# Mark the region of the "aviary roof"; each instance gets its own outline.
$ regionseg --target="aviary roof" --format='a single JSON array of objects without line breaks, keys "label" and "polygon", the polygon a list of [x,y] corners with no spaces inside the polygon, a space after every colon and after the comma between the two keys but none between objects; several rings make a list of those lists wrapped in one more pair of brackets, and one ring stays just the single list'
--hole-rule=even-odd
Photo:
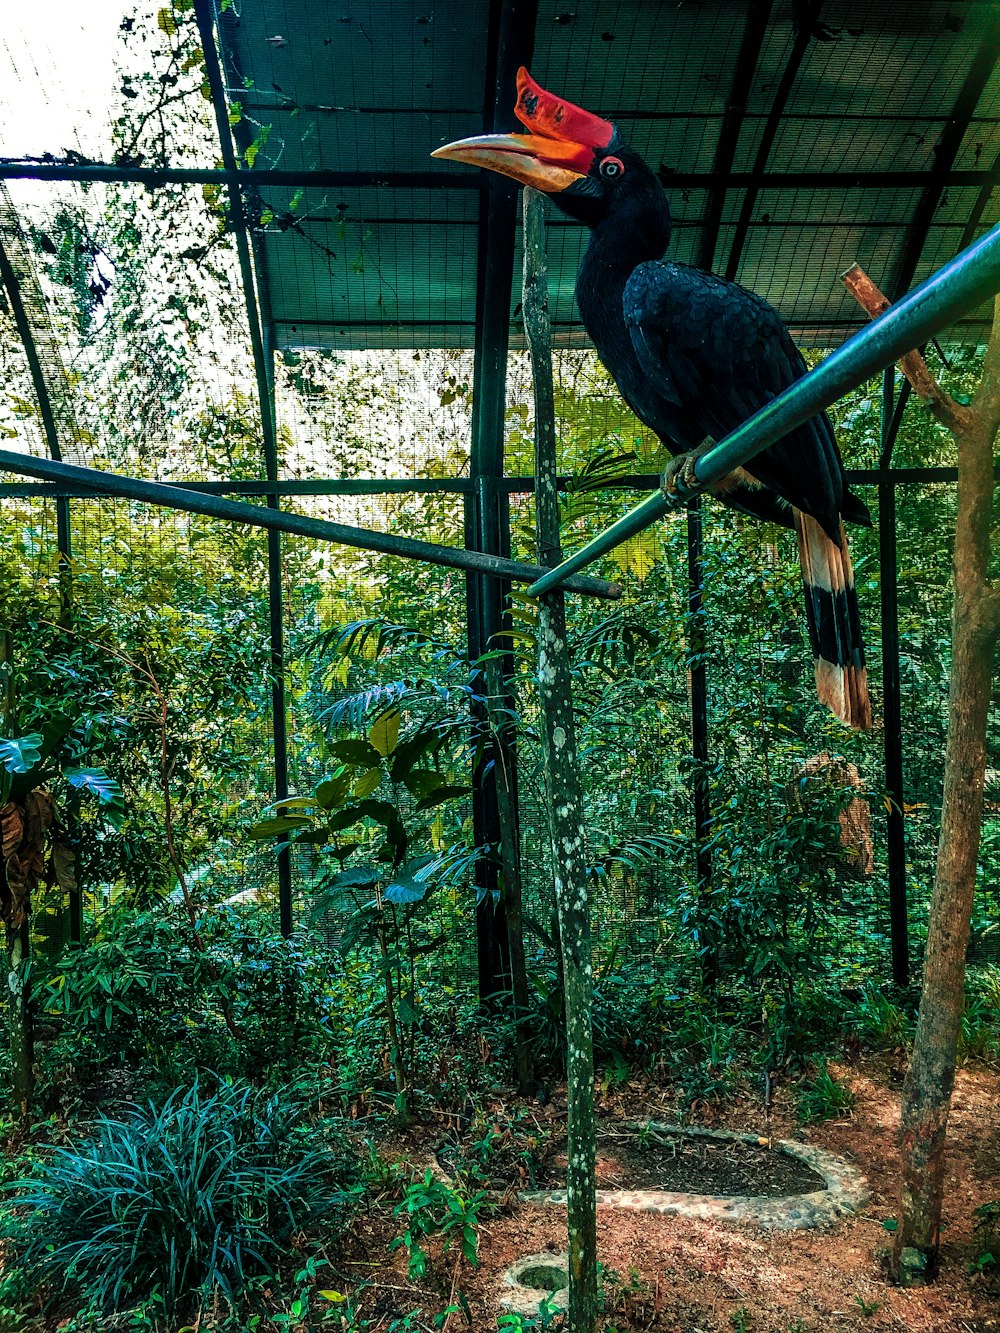
[{"label": "aviary roof", "polygon": [[[514,222],[498,225],[489,203],[511,187],[506,181],[428,157],[439,144],[469,134],[513,128],[514,69],[523,61],[543,85],[619,123],[624,136],[662,174],[676,219],[672,257],[730,275],[774,302],[801,341],[832,346],[864,321],[838,277],[855,260],[891,295],[902,295],[1000,218],[994,189],[1000,169],[1000,6],[956,0],[835,0],[808,4],[737,0],[470,3],[464,0],[332,0],[328,4],[244,0],[220,13],[222,44],[231,97],[243,110],[237,134],[258,168],[339,173],[303,187],[261,188],[262,228],[257,247],[263,313],[278,347],[471,346],[491,264],[502,274],[517,243]],[[554,212],[549,230],[551,311],[558,342],[582,340],[572,289],[585,231]],[[514,282],[500,281],[517,341],[517,254]],[[965,324],[961,336],[974,340],[985,328],[986,311]]]}]

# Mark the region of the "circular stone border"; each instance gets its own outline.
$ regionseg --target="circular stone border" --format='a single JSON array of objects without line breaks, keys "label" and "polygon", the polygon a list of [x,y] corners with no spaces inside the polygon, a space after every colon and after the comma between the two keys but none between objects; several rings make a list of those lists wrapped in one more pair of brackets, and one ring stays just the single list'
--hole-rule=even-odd
[{"label": "circular stone border", "polygon": [[[838,1155],[813,1146],[787,1140],[772,1140],[749,1133],[672,1125],[655,1121],[630,1122],[624,1127],[639,1130],[649,1129],[677,1137],[735,1141],[774,1147],[804,1163],[825,1179],[824,1189],[778,1197],[742,1195],[714,1196],[649,1189],[627,1190],[597,1189],[597,1205],[717,1221],[750,1221],[763,1228],[780,1230],[813,1229],[833,1225],[840,1217],[857,1213],[870,1197],[867,1182],[860,1171]],[[567,1204],[566,1189],[522,1192],[518,1197],[524,1202],[558,1206]]]},{"label": "circular stone border", "polygon": [[[542,1252],[517,1259],[503,1274],[503,1280],[506,1290],[500,1297],[499,1304],[512,1312],[530,1317],[537,1317],[544,1300],[552,1312],[562,1312],[568,1308],[569,1259],[567,1253]],[[558,1290],[547,1292],[542,1288],[525,1286],[520,1279],[529,1269],[543,1267],[557,1269],[566,1274],[566,1285]]]}]

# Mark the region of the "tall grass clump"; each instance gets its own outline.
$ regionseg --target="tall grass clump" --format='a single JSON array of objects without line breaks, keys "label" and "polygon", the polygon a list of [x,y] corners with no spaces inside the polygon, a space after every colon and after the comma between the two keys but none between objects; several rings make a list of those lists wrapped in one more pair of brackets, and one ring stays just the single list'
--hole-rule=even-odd
[{"label": "tall grass clump", "polygon": [[98,1312],[120,1311],[152,1296],[169,1318],[214,1299],[232,1304],[248,1280],[272,1273],[291,1239],[323,1222],[327,1237],[342,1226],[359,1189],[359,1167],[342,1143],[331,1143],[304,1116],[302,1106],[286,1094],[266,1093],[236,1082],[208,1095],[197,1085],[175,1091],[160,1108],[150,1104],[126,1119],[98,1118],[91,1138],[78,1148],[53,1148],[28,1176],[9,1185],[0,1237],[7,1241],[16,1283],[27,1293],[40,1288]]}]

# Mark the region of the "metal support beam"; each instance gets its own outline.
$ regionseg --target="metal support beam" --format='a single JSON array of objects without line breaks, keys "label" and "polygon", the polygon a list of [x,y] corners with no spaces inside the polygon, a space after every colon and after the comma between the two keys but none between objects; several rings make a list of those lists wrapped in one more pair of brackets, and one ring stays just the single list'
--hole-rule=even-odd
[{"label": "metal support beam", "polygon": [[[273,488],[269,482],[240,480],[209,482],[162,483],[167,489],[176,486],[193,494],[263,496],[275,491],[282,496],[321,496],[443,493],[466,494],[473,488],[470,478],[363,480],[356,481],[335,479],[301,481],[280,481]],[[38,497],[93,498],[94,492],[90,489],[50,482],[27,482],[23,483],[0,483],[0,499]],[[957,468],[944,466],[894,468],[896,483],[954,483],[957,479]],[[604,487],[608,491],[653,491],[659,486],[660,474],[644,473],[620,478]],[[499,488],[504,495],[529,494],[534,490],[534,478],[512,476],[500,478]],[[880,473],[879,468],[845,468],[845,476],[850,484],[878,484]],[[558,477],[559,490],[571,488],[574,479],[568,475]],[[897,415],[906,389],[896,404]],[[994,471],[1000,480],[999,463]]]},{"label": "metal support beam", "polygon": [[947,186],[945,182],[959,152],[967,130],[1000,56],[1000,9],[992,5],[988,11],[990,27],[969,70],[941,136],[934,148],[935,159],[929,181],[917,203],[912,221],[906,231],[906,242],[900,258],[894,282],[889,287],[889,294],[896,300],[909,289],[917,269],[936,211]]},{"label": "metal support beam", "polygon": [[[692,752],[692,787],[696,857],[695,862],[697,893],[700,908],[706,907],[712,881],[712,860],[709,848],[711,825],[708,779],[709,748],[708,697],[703,602],[703,545],[701,496],[690,501],[687,511],[688,622]],[[698,924],[698,943],[703,977],[709,989],[718,981],[718,958],[713,940],[708,939],[703,923]]]},{"label": "metal support beam", "polygon": [[[69,632],[72,628],[72,547],[70,501],[66,496],[55,497],[57,536],[59,605],[59,626]],[[77,874],[75,885],[68,892],[69,935],[72,942],[79,944],[83,942],[83,889]],[[65,816],[66,833],[70,844],[75,850],[78,846],[77,800],[73,799],[67,804]]]},{"label": "metal support beam", "polygon": [[[113,164],[0,158],[0,180],[6,179],[127,184],[132,183],[155,189],[171,184],[211,184],[249,188],[284,186],[321,189],[399,189],[407,191],[437,189],[483,192],[491,188],[486,176],[450,168],[418,172],[264,168],[245,169],[117,166]],[[704,190],[746,188],[755,191],[780,188],[879,189],[919,188],[928,184],[933,174],[926,170],[768,171],[753,169],[720,173],[712,171],[660,172],[660,179],[667,188]],[[997,185],[998,167],[983,169],[958,169],[947,172],[943,185],[982,187]]]},{"label": "metal support beam", "polygon": [[534,597],[560,584],[567,575],[574,573],[716,482],[822,410],[1000,290],[1000,226],[996,227],[866,327],[697,460],[695,468],[696,488],[668,496],[659,490],[527,590]]},{"label": "metal support beam", "polygon": [[[442,566],[478,572],[493,578],[508,578],[516,582],[532,583],[545,571],[540,566],[314,518],[189,490],[181,487],[59,462],[0,448],[0,470],[53,481],[78,497],[115,496],[215,518],[279,531]],[[620,587],[601,579],[583,578],[566,585],[570,590],[607,599],[620,597]]]},{"label": "metal support beam", "polygon": [[[730,92],[713,160],[713,173],[723,177],[729,175],[734,159],[759,57],[773,6],[773,0],[750,0],[740,49],[736,60]],[[695,265],[704,270],[712,271],[726,194],[725,188],[715,188],[710,192],[707,213],[702,230]]]},{"label": "metal support beam", "polygon": [[[894,404],[894,366],[888,366],[883,373],[881,425],[880,475],[878,485],[879,541],[885,785],[887,800],[887,846],[892,979],[897,986],[907,986],[909,979],[909,965],[905,834],[903,815],[904,796],[898,613],[896,484],[891,467],[891,458],[902,417],[902,408]],[[906,382],[898,403],[905,406],[910,386]]]},{"label": "metal support beam", "polygon": [[0,240],[0,280],[7,291],[17,330],[25,352],[51,458],[59,462],[62,457],[57,427],[48,388],[37,349],[32,328],[24,304],[17,275],[3,245]]},{"label": "metal support beam", "polygon": [[[274,411],[273,350],[265,346],[259,311],[256,279],[252,260],[250,234],[237,159],[232,137],[223,73],[214,35],[212,0],[193,0],[205,62],[205,71],[213,107],[224,167],[231,177],[228,184],[232,230],[235,237],[256,381],[266,476],[270,483],[278,480],[277,438]],[[266,536],[269,590],[272,715],[276,802],[289,796],[284,678],[283,621],[281,575],[281,533],[272,527]],[[287,845],[278,853],[279,917],[281,935],[288,937],[292,930],[292,884],[290,854]],[[269,491],[265,503],[274,510],[281,508],[277,493]]]},{"label": "metal support beam", "polygon": [[[269,587],[271,692],[272,700],[272,734],[275,770],[274,790],[277,803],[289,796],[289,771],[288,754],[282,573],[282,540],[280,531],[269,530],[267,534],[267,558]],[[286,839],[277,856],[279,899],[279,930],[286,939],[293,930],[293,885],[290,847]],[[274,362],[269,328],[264,328],[265,369],[268,383],[268,408],[273,423],[275,419]],[[269,481],[277,482],[277,454],[272,448],[266,450],[266,464]],[[269,507],[279,511],[280,504],[276,491],[270,491],[267,500]]]},{"label": "metal support beam", "polygon": [[767,162],[783,118],[788,99],[808,49],[814,25],[818,19],[822,0],[817,0],[811,5],[801,5],[792,48],[776,91],[754,160],[753,174],[756,178],[746,189],[724,272],[725,278],[733,280],[738,274],[754,208],[761,189],[765,188]]},{"label": "metal support beam", "polygon": [[[501,485],[504,457],[506,375],[519,191],[511,180],[491,173],[487,188],[480,197],[476,325],[474,358],[471,463],[473,491],[466,504],[466,548],[501,557],[509,556],[509,527],[503,520],[505,494]],[[538,0],[491,0],[490,8],[483,117],[486,130],[504,129],[513,121],[513,101],[517,68],[532,58]],[[497,893],[497,864],[492,858],[477,865],[477,930],[480,996],[485,999],[509,987],[510,966],[506,903]],[[504,627],[509,585],[470,574],[467,580],[468,636],[470,659],[481,658]],[[474,837],[478,845],[499,845],[501,830],[493,754],[484,754],[473,784]],[[486,721],[482,705],[472,705],[477,730]],[[516,767],[512,768],[510,797],[516,819]],[[476,692],[485,697],[486,681],[482,676]],[[511,673],[510,663],[500,674],[505,680]]]}]

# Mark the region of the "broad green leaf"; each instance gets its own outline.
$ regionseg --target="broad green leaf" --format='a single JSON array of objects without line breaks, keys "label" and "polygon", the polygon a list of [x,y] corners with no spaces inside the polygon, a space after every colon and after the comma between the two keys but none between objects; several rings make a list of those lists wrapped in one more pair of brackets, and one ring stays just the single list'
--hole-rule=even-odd
[{"label": "broad green leaf", "polygon": [[346,799],[350,791],[352,779],[352,773],[345,771],[321,782],[315,789],[315,799],[323,809],[329,811],[340,807]]},{"label": "broad green leaf", "polygon": [[366,739],[352,738],[337,742],[329,746],[327,752],[330,757],[341,760],[358,768],[366,770],[380,767],[381,757],[379,753]]},{"label": "broad green leaf", "polygon": [[82,791],[87,791],[95,795],[104,808],[103,815],[116,830],[120,830],[124,822],[125,814],[123,793],[117,781],[108,776],[104,770],[89,768],[68,768],[63,770],[63,775],[72,788]]},{"label": "broad green leaf", "polygon": [[468,794],[472,788],[462,785],[447,785],[440,788],[427,797],[418,801],[416,808],[418,812],[431,809],[445,802]]},{"label": "broad green leaf", "polygon": [[407,775],[416,763],[427,751],[437,745],[441,738],[437,732],[423,730],[394,748],[390,764],[390,775],[395,782],[405,781]]},{"label": "broad green leaf", "polygon": [[375,722],[369,732],[369,740],[374,748],[381,756],[386,757],[392,754],[396,747],[398,740],[400,724],[400,715],[397,709],[385,714]]},{"label": "broad green leaf", "polygon": [[177,30],[177,24],[169,8],[163,7],[157,13],[157,27],[168,36],[172,36],[176,34]]},{"label": "broad green leaf", "polygon": [[384,890],[383,895],[388,901],[403,904],[408,904],[420,901],[427,895],[432,886],[427,879],[419,877],[419,872],[435,859],[432,855],[424,855],[411,860],[401,867]]},{"label": "broad green leaf", "polygon": [[331,887],[338,889],[354,887],[366,887],[373,886],[377,881],[379,872],[371,865],[358,865],[350,868],[340,873],[333,879]]},{"label": "broad green leaf", "polygon": [[405,996],[400,996],[397,1005],[397,1015],[401,1023],[409,1026],[419,1021],[420,1016],[417,1010]]},{"label": "broad green leaf", "polygon": [[41,750],[44,740],[40,733],[31,733],[17,738],[0,738],[0,762],[9,773],[16,774],[25,774],[41,760]]},{"label": "broad green leaf", "polygon": [[421,798],[428,797],[441,788],[449,785],[447,776],[435,770],[429,769],[414,769],[403,777],[404,784],[414,797]]},{"label": "broad green leaf", "polygon": [[363,774],[355,783],[352,794],[357,799],[363,799],[372,795],[381,786],[382,776],[381,770],[375,769]]},{"label": "broad green leaf", "polygon": [[76,789],[88,791],[96,795],[101,802],[107,804],[122,804],[123,794],[117,781],[109,777],[104,770],[88,768],[66,768],[63,774],[69,784]]},{"label": "broad green leaf", "polygon": [[325,1300],[336,1303],[344,1302],[347,1298],[345,1294],[332,1289],[322,1289],[317,1293]]},{"label": "broad green leaf", "polygon": [[359,805],[347,805],[331,813],[326,821],[331,832],[335,832],[347,828],[356,823],[363,817],[364,813]]},{"label": "broad green leaf", "polygon": [[308,826],[310,821],[302,817],[288,816],[280,816],[267,819],[260,821],[248,829],[248,835],[251,839],[261,841],[295,830]]}]

